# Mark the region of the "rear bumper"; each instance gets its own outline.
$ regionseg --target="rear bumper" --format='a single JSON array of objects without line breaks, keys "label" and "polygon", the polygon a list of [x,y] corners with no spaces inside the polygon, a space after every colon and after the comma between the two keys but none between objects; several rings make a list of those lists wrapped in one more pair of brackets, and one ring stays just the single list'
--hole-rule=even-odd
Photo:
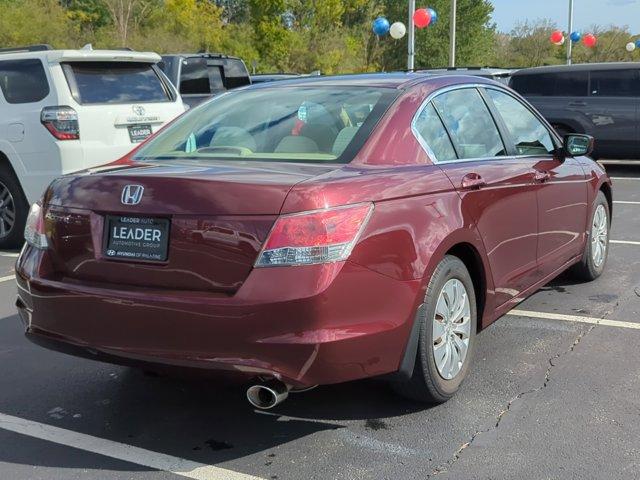
[{"label": "rear bumper", "polygon": [[419,280],[402,282],[349,262],[315,266],[254,269],[237,293],[231,297],[217,297],[200,292],[179,292],[46,279],[46,253],[27,247],[19,259],[16,269],[19,296],[17,304],[28,335],[35,342],[56,350],[115,363],[149,363],[214,370],[225,370],[243,376],[274,376],[297,387],[336,383],[398,371],[410,333],[421,287]]}]

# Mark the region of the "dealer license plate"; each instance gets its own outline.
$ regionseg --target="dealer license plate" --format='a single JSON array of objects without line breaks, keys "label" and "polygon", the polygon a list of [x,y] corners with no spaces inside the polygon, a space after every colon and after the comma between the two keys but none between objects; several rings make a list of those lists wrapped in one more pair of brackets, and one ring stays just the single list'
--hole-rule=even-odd
[{"label": "dealer license plate", "polygon": [[105,220],[105,230],[104,255],[108,258],[126,260],[137,260],[163,262],[167,260],[170,228],[170,220],[166,219],[132,216],[107,216]]},{"label": "dealer license plate", "polygon": [[151,125],[129,125],[128,130],[131,143],[139,143],[143,141],[152,134],[152,130]]}]

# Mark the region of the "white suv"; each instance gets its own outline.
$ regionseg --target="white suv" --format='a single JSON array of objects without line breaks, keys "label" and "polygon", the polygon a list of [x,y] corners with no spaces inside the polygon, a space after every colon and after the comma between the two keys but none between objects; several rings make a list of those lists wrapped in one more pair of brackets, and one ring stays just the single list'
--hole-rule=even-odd
[{"label": "white suv", "polygon": [[147,52],[92,50],[52,50],[47,46],[35,46],[19,49],[1,49],[0,55],[0,248],[18,247],[21,242],[28,205],[38,200],[49,183],[58,176],[107,163],[118,159],[166,123],[185,111],[180,95],[156,65],[162,59],[156,54]]}]

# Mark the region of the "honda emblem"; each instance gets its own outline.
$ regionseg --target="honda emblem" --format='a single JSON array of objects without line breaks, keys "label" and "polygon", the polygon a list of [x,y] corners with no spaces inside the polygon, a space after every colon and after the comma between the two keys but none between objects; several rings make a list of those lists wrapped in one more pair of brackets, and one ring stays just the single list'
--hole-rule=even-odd
[{"label": "honda emblem", "polygon": [[126,185],[123,189],[121,197],[121,203],[125,205],[135,205],[139,204],[142,198],[144,191],[144,187],[140,185]]}]

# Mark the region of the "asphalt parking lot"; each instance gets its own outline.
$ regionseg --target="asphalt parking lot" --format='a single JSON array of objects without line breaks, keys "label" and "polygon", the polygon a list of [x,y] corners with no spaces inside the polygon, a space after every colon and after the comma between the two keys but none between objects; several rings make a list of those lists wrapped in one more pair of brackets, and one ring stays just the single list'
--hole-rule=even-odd
[{"label": "asphalt parking lot", "polygon": [[185,477],[205,480],[292,479],[503,479],[639,478],[640,473],[640,369],[640,166],[608,165],[607,169],[614,180],[614,209],[609,260],[603,277],[589,284],[576,284],[566,275],[558,278],[480,334],[473,371],[456,398],[432,409],[400,399],[381,382],[365,381],[321,388],[295,395],[268,413],[255,411],[247,404],[241,387],[203,379],[148,375],[140,371],[78,359],[38,348],[23,338],[21,325],[14,310],[15,289],[12,270],[16,252],[0,252],[0,479],[176,479]]}]

